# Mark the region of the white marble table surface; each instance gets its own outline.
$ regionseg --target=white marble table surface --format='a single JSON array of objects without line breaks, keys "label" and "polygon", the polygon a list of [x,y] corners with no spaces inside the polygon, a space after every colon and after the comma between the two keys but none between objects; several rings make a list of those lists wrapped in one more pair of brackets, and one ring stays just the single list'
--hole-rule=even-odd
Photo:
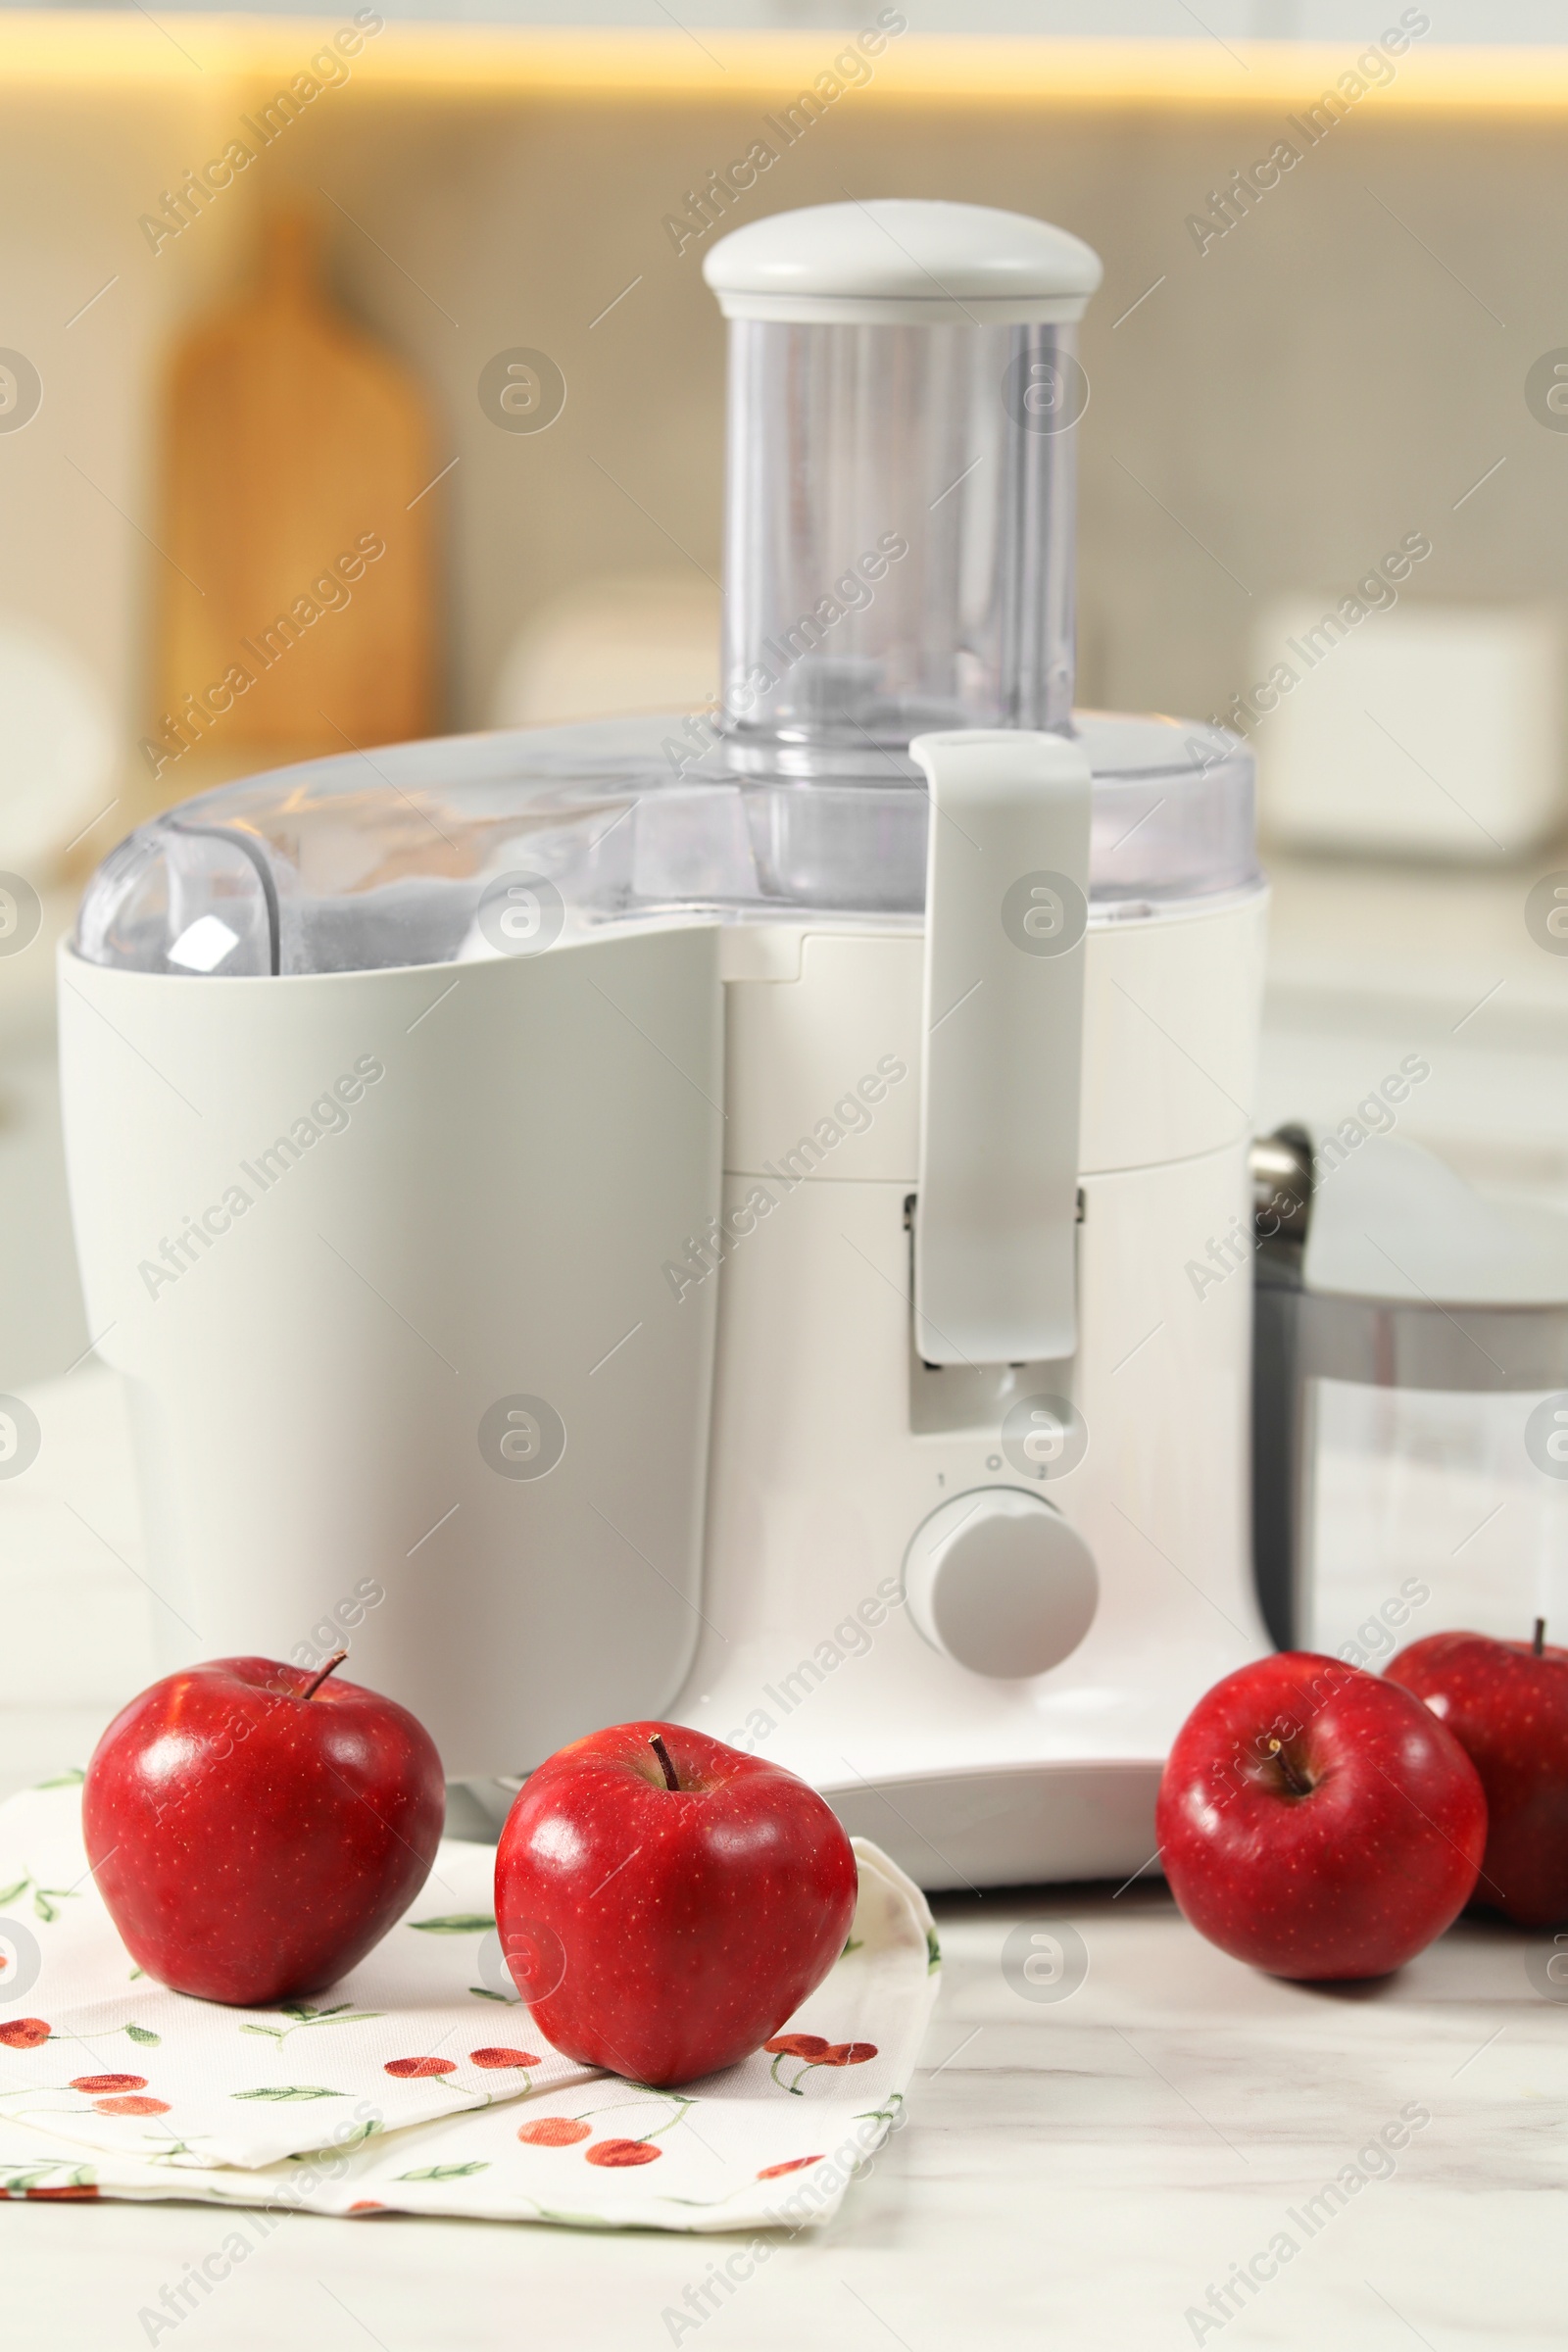
[{"label": "white marble table surface", "polygon": [[[221,2243],[224,2218],[204,2207],[7,2202],[0,2224],[0,2316],[7,2341],[63,2352],[145,2345],[425,2352],[537,2344],[619,2352],[678,2344],[770,2352],[902,2345],[909,2352],[991,2346],[1144,2352],[1195,2344],[1361,2352],[1561,2350],[1568,2338],[1568,2005],[1544,1993],[1547,1939],[1464,1922],[1393,1982],[1348,1992],[1288,1986],[1236,1965],[1188,1930],[1157,1881],[1125,1889],[1044,1889],[938,1899],[947,1974],[907,2118],[827,2229],[785,2238],[732,2294],[702,2289],[735,2242],[389,2217],[350,2222],[296,2215],[171,2326],[162,2299]],[[0,1488],[0,1690],[6,1786],[79,1758],[109,1710],[149,1677],[123,1442],[106,1377],[93,1365],[31,1394],[47,1442],[28,1478]],[[1029,1998],[1003,1948],[1019,1923],[1068,1923],[1081,1938],[1088,1971],[1061,1999]],[[1394,2155],[1366,2153],[1406,2110],[1428,2115]],[[1254,2287],[1224,2289],[1239,2266],[1252,2264]]]}]

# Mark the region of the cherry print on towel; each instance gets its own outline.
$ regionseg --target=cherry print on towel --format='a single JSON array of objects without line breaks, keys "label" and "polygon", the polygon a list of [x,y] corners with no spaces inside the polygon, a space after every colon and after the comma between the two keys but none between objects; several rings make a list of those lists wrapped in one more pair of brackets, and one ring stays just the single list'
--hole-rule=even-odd
[{"label": "cherry print on towel", "polygon": [[[865,2063],[878,2054],[877,2045],[855,2041],[829,2045],[820,2035],[786,2034],[773,2037],[764,2044],[764,2049],[773,2054],[772,2080],[782,2088],[795,2095],[805,2095],[801,2085],[807,2074],[819,2066],[838,2068]],[[793,2081],[785,2083],[778,2069],[787,2057],[803,2061]]]},{"label": "cherry print on towel", "polygon": [[525,2144],[543,2147],[563,2147],[575,2144],[591,2136],[591,2125],[571,2117],[542,2117],[521,2125],[515,2136]]},{"label": "cherry print on towel", "polygon": [[456,2061],[435,2056],[426,2055],[400,2058],[385,2062],[384,2071],[390,2076],[401,2080],[425,2079],[444,2076],[456,2071]]},{"label": "cherry print on towel", "polygon": [[[613,2169],[641,2166],[658,2159],[663,2151],[651,2143],[681,2124],[697,2101],[689,2095],[676,2092],[659,2094],[660,2100],[667,2099],[671,2110],[663,2121],[639,2137],[613,2136],[596,2142],[584,2151],[586,2161],[598,2167]],[[604,2113],[623,2110],[629,2106],[647,2111],[647,2099],[615,2100],[610,2108],[590,2112]]]},{"label": "cherry print on towel", "polygon": [[586,2151],[586,2161],[599,2167],[615,2168],[639,2166],[659,2159],[663,2151],[645,2140],[622,2138],[611,2138],[596,2143]]}]

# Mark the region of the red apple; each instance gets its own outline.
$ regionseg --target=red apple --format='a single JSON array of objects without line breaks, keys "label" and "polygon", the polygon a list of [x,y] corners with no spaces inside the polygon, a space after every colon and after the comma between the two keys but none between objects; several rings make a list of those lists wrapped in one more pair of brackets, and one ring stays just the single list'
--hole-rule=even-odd
[{"label": "red apple", "polygon": [[412,1902],[429,1872],[444,1822],[444,1781],[438,1750],[412,1713],[364,1688],[329,1678],[345,1652],[317,1673],[252,1656],[220,1660],[172,1674],[132,1700],[107,1728],[88,1765],[83,1795],[84,1841],[96,1883],[129,1954],[150,1975],[173,1990],[237,2005],[261,2006],[331,1985],[362,1959]]},{"label": "red apple", "polygon": [[1222,1680],[1200,1701],[1177,1736],[1161,1781],[1155,1825],[1165,1876],[1182,1910],[1202,1935],[1239,1959],[1292,1980],[1342,1980],[1382,1976],[1404,1964],[1451,1923],[1474,1888],[1486,1837],[1486,1801],[1480,1779],[1458,1742],[1430,1712],[1397,1687],[1327,1656],[1288,1651],[1250,1664]]},{"label": "red apple", "polygon": [[1523,1927],[1545,1928],[1568,1922],[1568,1649],[1544,1645],[1543,1622],[1534,1642],[1497,1641],[1475,1633],[1451,1632],[1426,1637],[1397,1653],[1384,1670],[1387,1678],[1418,1695],[1460,1742],[1479,1773],[1488,1800],[1489,1832],[1475,1897]]},{"label": "red apple", "polygon": [[844,1948],[857,1903],[858,1868],[848,1838],[824,1799],[787,1770],[678,1725],[639,1722],[605,1730],[560,1750],[531,1775],[512,1808],[500,1838],[496,1870],[497,1924],[509,1969],[540,2031],[564,2056],[664,2088],[712,2074],[759,2050],[824,1978]]}]

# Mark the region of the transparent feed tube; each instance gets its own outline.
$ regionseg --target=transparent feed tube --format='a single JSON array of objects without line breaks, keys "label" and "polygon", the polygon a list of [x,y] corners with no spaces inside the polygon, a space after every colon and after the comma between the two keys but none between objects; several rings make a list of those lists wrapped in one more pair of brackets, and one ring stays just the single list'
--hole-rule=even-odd
[{"label": "transparent feed tube", "polygon": [[1070,325],[827,325],[740,320],[730,323],[725,636],[725,721],[732,766],[781,776],[914,774],[906,746],[923,730],[965,726],[1066,727],[1072,703],[1075,427],[1086,391]]}]

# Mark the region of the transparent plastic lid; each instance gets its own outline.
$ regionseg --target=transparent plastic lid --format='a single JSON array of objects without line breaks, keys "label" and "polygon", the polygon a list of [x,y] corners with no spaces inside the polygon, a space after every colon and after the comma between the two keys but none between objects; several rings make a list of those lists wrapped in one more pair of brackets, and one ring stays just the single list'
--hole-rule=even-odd
[{"label": "transparent plastic lid", "polygon": [[1223,730],[1071,711],[1075,442],[1089,388],[1072,351],[1073,321],[1099,279],[1100,263],[1075,237],[1030,219],[961,205],[894,203],[784,214],[714,248],[708,259],[731,312],[724,696],[717,713],[404,745],[270,773],[189,802],[129,837],[89,885],[75,937],[83,957],[143,972],[256,976],[378,968],[540,951],[610,925],[786,918],[918,921],[923,913],[929,804],[910,738],[961,727],[1078,732],[1094,773],[1091,906],[1102,920],[1246,887],[1254,877],[1251,753]]},{"label": "transparent plastic lid", "polygon": [[[787,920],[918,924],[923,914],[929,799],[911,781],[778,782],[731,771],[722,745],[700,753],[677,719],[658,716],[576,727],[426,741],[272,771],[187,802],[135,831],[109,856],[86,889],[74,937],[77,953],[97,964],[167,975],[254,977],[419,965],[544,950],[616,925]],[[1074,724],[1094,768],[1091,920],[1129,919],[1246,888],[1256,880],[1251,752],[1224,731],[1169,719],[1079,713]]]}]

